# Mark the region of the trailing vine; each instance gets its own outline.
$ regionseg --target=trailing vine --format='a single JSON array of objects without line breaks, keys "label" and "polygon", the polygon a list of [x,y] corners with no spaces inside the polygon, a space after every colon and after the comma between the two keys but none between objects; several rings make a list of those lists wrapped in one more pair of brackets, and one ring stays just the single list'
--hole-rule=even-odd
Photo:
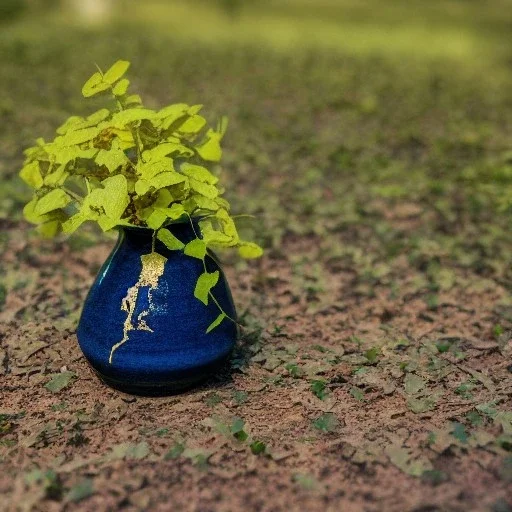
[{"label": "trailing vine", "polygon": [[[55,139],[50,142],[38,138],[35,146],[25,150],[26,159],[19,175],[34,191],[33,199],[23,208],[26,219],[35,224],[44,236],[54,236],[60,233],[71,234],[85,222],[96,222],[103,231],[125,226],[153,229],[153,255],[157,238],[171,251],[182,251],[187,255],[202,261],[204,271],[196,282],[194,296],[206,305],[212,300],[219,308],[219,315],[208,328],[208,333],[229,318],[211,292],[219,278],[219,271],[208,273],[205,260],[209,249],[237,248],[243,258],[258,258],[263,252],[257,244],[241,240],[218,179],[212,171],[212,166],[220,161],[222,156],[221,141],[227,129],[227,119],[222,117],[215,128],[208,126],[206,119],[199,114],[202,105],[172,104],[158,110],[145,108],[139,95],[128,93],[130,82],[125,76],[130,64],[120,59],[104,73],[99,68],[83,86],[82,93],[85,98],[103,94],[113,98],[113,108],[103,108],[86,117],[72,116],[58,128]],[[190,222],[196,238],[186,244],[174,236],[168,228],[174,222]]]}]

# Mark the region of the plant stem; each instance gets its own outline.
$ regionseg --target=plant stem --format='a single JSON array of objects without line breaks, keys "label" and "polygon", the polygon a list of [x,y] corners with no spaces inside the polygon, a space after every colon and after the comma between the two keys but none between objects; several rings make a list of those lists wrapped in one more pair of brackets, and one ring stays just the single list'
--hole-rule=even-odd
[{"label": "plant stem", "polygon": [[83,198],[79,196],[79,195],[65,187],[62,187],[62,191],[63,190],[77,201],[80,203],[84,202],[83,201]]},{"label": "plant stem", "polygon": [[[218,301],[211,291],[209,291],[209,295],[220,311],[221,313],[225,315],[225,317],[237,325],[237,321],[231,317],[227,314],[219,303]],[[187,213],[191,226],[195,236],[196,236],[196,239],[200,239],[195,229],[191,216]],[[208,272],[206,265],[205,258],[202,259],[202,261],[205,274],[206,273]]]}]

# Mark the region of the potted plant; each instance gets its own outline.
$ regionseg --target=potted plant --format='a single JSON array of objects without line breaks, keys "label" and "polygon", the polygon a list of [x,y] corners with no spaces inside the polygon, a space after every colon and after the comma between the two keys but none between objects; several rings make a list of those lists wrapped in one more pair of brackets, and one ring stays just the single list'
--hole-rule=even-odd
[{"label": "potted plant", "polygon": [[90,364],[105,382],[125,391],[151,393],[187,387],[214,373],[228,358],[237,337],[236,314],[228,285],[213,250],[236,247],[243,258],[258,258],[263,252],[257,244],[240,240],[230,209],[211,167],[221,159],[221,140],[228,124],[224,117],[213,130],[200,114],[201,105],[172,104],[157,111],[144,107],[139,95],[128,93],[129,81],[124,77],[130,62],[118,61],[104,73],[99,69],[82,87],[84,97],[106,94],[114,100],[112,109],[104,108],[86,117],[71,116],[58,130],[56,138],[50,143],[38,138],[36,146],[25,151],[26,159],[19,176],[34,189],[34,196],[24,209],[24,216],[46,236],[72,233],[85,222],[96,222],[103,231],[118,229],[119,235],[117,245],[101,269],[86,299],[77,330],[79,345]]}]

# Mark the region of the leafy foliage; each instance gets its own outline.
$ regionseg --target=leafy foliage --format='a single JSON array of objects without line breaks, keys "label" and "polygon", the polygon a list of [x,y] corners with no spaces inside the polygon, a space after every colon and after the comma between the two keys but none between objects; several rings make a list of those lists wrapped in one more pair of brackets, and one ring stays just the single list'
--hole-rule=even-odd
[{"label": "leafy foliage", "polygon": [[[223,191],[211,167],[220,161],[222,154],[220,143],[227,129],[227,118],[222,118],[215,129],[209,127],[206,120],[200,113],[203,105],[171,104],[157,111],[145,108],[139,95],[128,93],[130,82],[125,76],[130,65],[128,61],[119,60],[103,73],[100,69],[88,79],[81,91],[85,98],[108,93],[115,102],[115,107],[101,109],[86,117],[72,116],[58,128],[56,138],[49,143],[39,138],[35,146],[25,151],[26,158],[19,177],[34,190],[33,198],[24,208],[25,219],[39,226],[42,235],[53,236],[61,232],[71,234],[85,222],[96,222],[103,231],[124,226],[147,228],[170,250],[183,250],[186,255],[204,261],[210,249],[238,248],[241,258],[256,258],[262,255],[262,250],[257,244],[241,240],[230,212],[230,204],[222,196]],[[174,222],[192,222],[192,218],[198,219],[199,232],[194,240],[185,245],[165,227]],[[218,272],[209,274],[206,270],[199,278],[194,295],[206,305],[219,276]],[[220,314],[208,328],[209,333],[228,316],[219,306]]]}]

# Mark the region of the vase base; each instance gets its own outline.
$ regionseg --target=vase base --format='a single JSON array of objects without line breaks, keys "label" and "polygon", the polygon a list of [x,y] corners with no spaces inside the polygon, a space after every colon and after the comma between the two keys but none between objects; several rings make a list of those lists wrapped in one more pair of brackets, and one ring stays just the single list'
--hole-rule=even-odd
[{"label": "vase base", "polygon": [[122,381],[105,375],[93,368],[94,372],[99,378],[103,382],[110,387],[127,394],[142,396],[168,396],[181,393],[190,389],[206,381],[216,373],[229,361],[229,357],[219,361],[214,364],[202,369],[194,375],[190,375],[177,378],[167,381],[157,382],[137,382],[133,380],[127,381]]}]

